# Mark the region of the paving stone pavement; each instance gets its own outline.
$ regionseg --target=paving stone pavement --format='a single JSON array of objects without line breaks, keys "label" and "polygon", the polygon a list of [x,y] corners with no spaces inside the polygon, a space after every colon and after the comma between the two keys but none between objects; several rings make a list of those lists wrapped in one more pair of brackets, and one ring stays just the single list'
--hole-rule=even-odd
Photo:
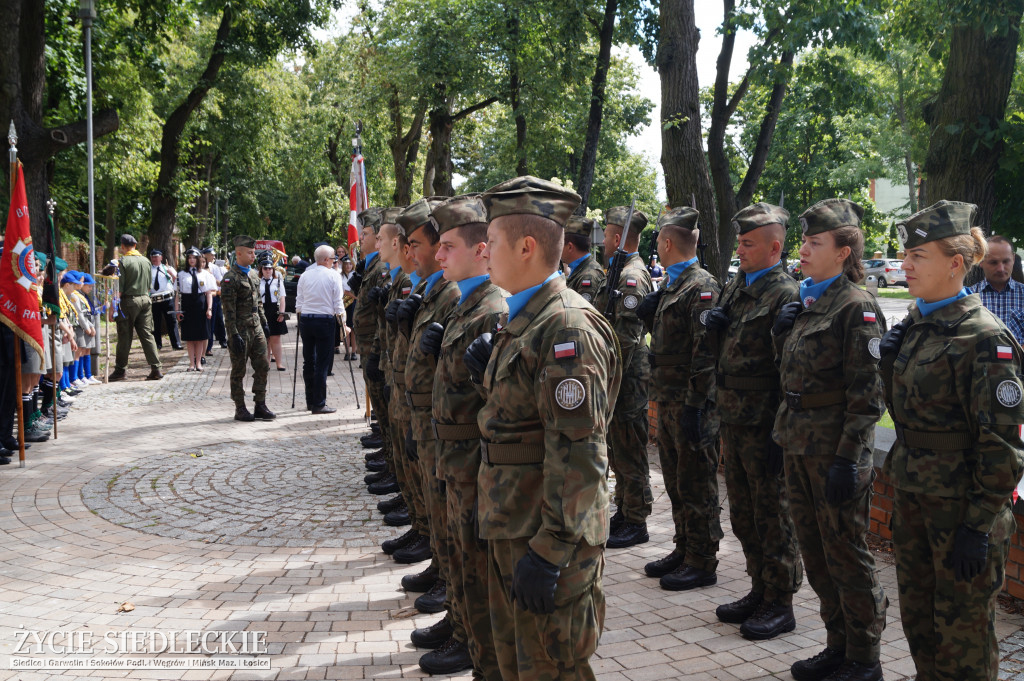
[{"label": "paving stone pavement", "polygon": [[[365,432],[362,385],[355,400],[346,364],[339,357],[329,384],[329,402],[340,411],[323,417],[290,408],[292,371],[271,371],[268,405],[279,414],[276,422],[236,423],[228,395],[226,351],[217,349],[202,373],[185,372],[183,359],[159,382],[128,382],[88,388],[62,423],[60,439],[31,448],[25,470],[14,464],[0,469],[0,679],[99,678],[164,679],[319,679],[420,678],[419,652],[408,643],[411,629],[433,623],[438,616],[418,614],[398,580],[423,566],[397,566],[377,548],[380,541],[404,531],[384,527],[374,507],[379,498],[366,494],[359,435]],[[600,681],[785,679],[791,662],[817,653],[825,645],[814,593],[806,583],[795,599],[797,631],[770,642],[749,642],[739,636],[737,626],[718,623],[713,608],[744,595],[749,589],[739,545],[725,524],[718,585],[694,592],[668,593],[642,574],[643,565],[670,550],[671,521],[660,473],[652,469],[656,511],[649,524],[651,541],[634,549],[608,551],[605,581],[608,607],[605,631],[593,662]],[[272,669],[251,671],[14,671],[9,659],[26,631],[159,632],[195,630],[265,632]],[[886,556],[878,554],[879,576],[891,601],[881,654],[887,680],[909,678],[914,671],[899,622],[894,568]],[[1024,617],[1000,612],[996,624],[1006,658],[1001,679],[1024,679]],[[290,367],[294,351],[294,332],[285,339]],[[135,606],[131,612],[117,612],[126,600]]]}]

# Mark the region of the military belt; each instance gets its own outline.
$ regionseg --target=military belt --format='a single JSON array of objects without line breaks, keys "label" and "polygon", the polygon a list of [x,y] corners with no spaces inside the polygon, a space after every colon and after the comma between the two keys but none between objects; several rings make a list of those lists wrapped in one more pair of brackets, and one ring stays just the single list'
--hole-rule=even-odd
[{"label": "military belt", "polygon": [[431,424],[435,439],[445,441],[475,440],[480,438],[481,434],[478,424],[474,423],[452,424],[444,424],[438,423],[436,419],[431,419]]},{"label": "military belt", "polygon": [[905,446],[917,449],[946,450],[963,450],[972,448],[974,444],[974,436],[968,431],[921,431],[907,430],[902,424],[894,423],[897,439]]},{"label": "military belt", "polygon": [[407,403],[412,407],[430,407],[432,404],[432,393],[428,392],[424,393],[416,393],[406,390]]},{"label": "military belt", "polygon": [[780,379],[776,376],[753,376],[747,377],[726,375],[720,373],[716,375],[718,387],[733,390],[766,391],[780,390]]},{"label": "military belt", "polygon": [[543,445],[519,443],[504,444],[490,443],[485,440],[481,439],[481,460],[485,463],[493,465],[517,465],[538,464],[543,462],[545,457],[545,449]]},{"label": "military belt", "polygon": [[795,392],[785,392],[785,400],[788,407],[794,410],[813,409],[840,404],[845,401],[845,390],[836,390],[827,392],[806,394]]},{"label": "military belt", "polygon": [[686,355],[682,354],[676,355],[661,355],[651,353],[647,356],[651,368],[677,366],[687,364],[692,360],[692,355]]}]

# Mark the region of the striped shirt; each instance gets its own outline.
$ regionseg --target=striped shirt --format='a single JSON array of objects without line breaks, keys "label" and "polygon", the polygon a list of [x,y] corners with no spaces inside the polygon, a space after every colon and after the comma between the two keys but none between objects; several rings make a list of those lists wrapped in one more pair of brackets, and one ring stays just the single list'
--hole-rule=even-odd
[{"label": "striped shirt", "polygon": [[986,279],[969,288],[970,292],[980,294],[983,305],[999,318],[1010,331],[1019,343],[1024,343],[1024,285],[1011,278],[1002,291],[998,291],[991,286]]}]

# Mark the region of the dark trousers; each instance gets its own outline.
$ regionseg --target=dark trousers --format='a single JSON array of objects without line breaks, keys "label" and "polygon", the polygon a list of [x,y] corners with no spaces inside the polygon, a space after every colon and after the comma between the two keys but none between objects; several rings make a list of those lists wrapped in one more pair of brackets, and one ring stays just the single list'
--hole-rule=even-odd
[{"label": "dark trousers", "polygon": [[310,318],[302,315],[299,322],[299,332],[302,342],[303,366],[302,370],[305,389],[306,407],[311,410],[323,407],[326,402],[326,381],[333,355],[333,341],[336,322],[333,317],[323,318]]},{"label": "dark trousers", "polygon": [[208,340],[207,351],[211,351],[215,337],[223,347],[226,342],[226,334],[223,320],[221,299],[219,295],[215,295],[213,298],[212,317],[207,320],[207,334]]},{"label": "dark trousers", "polygon": [[5,325],[0,324],[0,444],[9,445],[17,440],[14,430],[16,411],[16,391],[15,372],[21,372],[21,367],[14,366],[14,347],[15,337],[12,331]]},{"label": "dark trousers", "polygon": [[162,348],[162,338],[165,330],[170,339],[172,347],[176,348],[180,348],[181,344],[178,333],[178,326],[176,317],[174,314],[174,300],[174,298],[152,303],[153,333],[157,348]]}]

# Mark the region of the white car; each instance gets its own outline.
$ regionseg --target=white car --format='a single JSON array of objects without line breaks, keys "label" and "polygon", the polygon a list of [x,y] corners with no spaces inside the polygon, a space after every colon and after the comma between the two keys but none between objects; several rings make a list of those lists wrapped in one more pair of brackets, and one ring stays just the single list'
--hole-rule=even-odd
[{"label": "white car", "polygon": [[730,264],[728,270],[728,280],[731,281],[736,275],[739,271],[740,261],[738,258],[735,258],[730,261]]},{"label": "white car", "polygon": [[865,281],[867,276],[874,275],[877,279],[879,288],[886,288],[887,286],[896,285],[907,286],[905,273],[902,267],[902,260],[888,259],[872,259],[863,261],[865,269]]}]

